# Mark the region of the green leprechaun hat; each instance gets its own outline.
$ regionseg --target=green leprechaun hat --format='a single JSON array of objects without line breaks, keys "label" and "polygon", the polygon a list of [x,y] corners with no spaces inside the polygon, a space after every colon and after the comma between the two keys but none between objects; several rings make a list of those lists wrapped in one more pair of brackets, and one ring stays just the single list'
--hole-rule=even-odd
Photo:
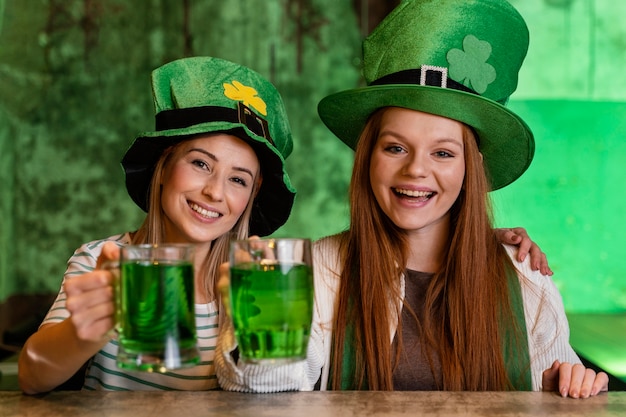
[{"label": "green leprechaun hat", "polygon": [[246,141],[255,151],[260,162],[263,178],[260,189],[255,199],[250,224],[250,234],[264,236],[272,233],[285,223],[290,214],[296,192],[285,169],[284,162],[293,149],[292,136],[283,102],[276,88],[262,76],[249,68],[221,59],[210,57],[192,57],[173,61],[154,70],[151,77],[156,119],[156,131],[141,133],[123,157],[122,164],[126,174],[126,184],[129,195],[140,208],[147,212],[150,184],[156,163],[166,148],[195,135],[213,132],[222,132],[234,135]]},{"label": "green leprechaun hat", "polygon": [[522,175],[531,163],[534,153],[534,141],[532,132],[523,120],[504,106],[517,86],[519,70],[527,52],[529,39],[527,26],[518,11],[505,0],[403,0],[363,42],[363,72],[367,86],[340,92],[324,98],[318,105],[318,112],[322,120],[337,137],[354,149],[368,117],[377,109],[389,106],[408,108],[450,118],[471,126],[478,136],[479,145],[493,190],[506,186]]}]

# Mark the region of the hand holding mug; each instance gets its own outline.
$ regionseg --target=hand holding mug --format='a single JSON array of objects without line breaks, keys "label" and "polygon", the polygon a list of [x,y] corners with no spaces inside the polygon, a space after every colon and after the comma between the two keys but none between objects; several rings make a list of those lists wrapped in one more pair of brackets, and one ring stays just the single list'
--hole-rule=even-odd
[{"label": "hand holding mug", "polygon": [[195,323],[195,310],[193,252],[193,245],[175,244],[146,245],[129,245],[122,248],[119,263],[119,279],[116,287],[117,311],[117,322],[119,337],[119,348],[116,361],[119,368],[157,372],[165,372],[170,369],[182,368],[196,365],[199,361]]},{"label": "hand holding mug", "polygon": [[105,342],[111,339],[112,331],[115,325],[115,292],[116,276],[106,267],[112,262],[116,262],[119,257],[119,246],[112,242],[108,242],[103,245],[101,254],[98,259],[96,268],[92,271],[69,279],[63,284],[66,295],[66,307],[71,314],[70,318],[80,340],[92,342]]},{"label": "hand holding mug", "polygon": [[260,364],[292,362],[305,359],[312,320],[313,302],[313,278],[311,248],[311,242],[307,239],[268,239],[235,240],[230,243],[230,278],[229,291],[230,311],[241,358],[244,362]]}]

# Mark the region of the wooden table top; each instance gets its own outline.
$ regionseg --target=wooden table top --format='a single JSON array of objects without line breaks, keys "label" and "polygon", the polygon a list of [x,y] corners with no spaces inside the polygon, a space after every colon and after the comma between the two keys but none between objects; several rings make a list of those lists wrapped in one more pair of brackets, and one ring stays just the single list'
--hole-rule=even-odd
[{"label": "wooden table top", "polygon": [[0,417],[67,417],[93,416],[102,417],[189,417],[204,416],[305,417],[422,416],[516,416],[549,417],[568,416],[621,417],[626,416],[626,391],[604,393],[596,397],[584,400],[558,397],[555,393],[531,392],[387,392],[375,391],[298,392],[267,394],[249,394],[218,391],[196,392],[55,392],[41,396],[27,396],[17,391],[0,391]]}]

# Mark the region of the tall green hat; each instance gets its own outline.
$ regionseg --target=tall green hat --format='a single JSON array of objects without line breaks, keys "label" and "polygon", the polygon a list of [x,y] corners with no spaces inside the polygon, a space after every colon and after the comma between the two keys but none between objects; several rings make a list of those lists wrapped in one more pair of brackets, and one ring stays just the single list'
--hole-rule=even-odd
[{"label": "tall green hat", "polygon": [[534,141],[532,133],[524,121],[504,106],[517,87],[518,73],[528,48],[529,36],[527,27],[521,15],[506,0],[403,0],[365,40],[363,46],[363,71],[367,86],[340,92],[324,98],[318,105],[319,115],[328,128],[345,143],[354,149],[368,117],[378,108],[390,106],[402,107],[451,118],[471,126],[478,135],[479,147],[494,190],[512,183],[529,167],[534,154]]},{"label": "tall green hat", "polygon": [[154,70],[151,77],[156,125],[155,131],[140,134],[125,154],[122,164],[126,174],[126,184],[129,195],[140,208],[147,212],[150,184],[156,163],[166,148],[196,135],[214,132],[221,132],[234,135],[247,142],[254,150],[259,158],[263,179],[261,187],[255,199],[250,224],[250,233],[262,236],[269,235],[285,223],[291,211],[296,192],[285,169],[284,162],[291,152],[293,147],[291,131],[282,99],[275,87],[261,75],[246,67],[221,59],[210,57],[193,57],[173,61]]}]

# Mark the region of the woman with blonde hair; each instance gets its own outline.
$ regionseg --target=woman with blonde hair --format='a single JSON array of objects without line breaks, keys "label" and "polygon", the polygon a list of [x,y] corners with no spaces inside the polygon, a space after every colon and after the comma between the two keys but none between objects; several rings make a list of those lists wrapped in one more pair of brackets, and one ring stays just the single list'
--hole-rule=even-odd
[{"label": "woman with blonde hair", "polygon": [[[76,374],[84,390],[206,390],[218,387],[213,363],[215,346],[220,323],[220,301],[215,287],[219,264],[226,262],[229,237],[247,238],[249,233],[268,236],[284,224],[290,213],[296,195],[284,166],[284,159],[292,152],[292,137],[282,99],[273,85],[259,74],[244,66],[213,57],[190,57],[170,62],[153,71],[151,80],[156,116],[156,130],[139,135],[121,160],[126,176],[126,186],[132,200],[148,214],[139,229],[84,244],[70,258],[59,294],[40,327],[27,341],[19,357],[18,377],[21,389],[28,394],[46,392],[61,386]],[[160,373],[143,372],[116,368],[118,345],[113,331],[114,317],[113,274],[102,265],[118,258],[121,245],[143,244],[189,243],[194,245],[195,320],[201,360],[197,366]]]}]

